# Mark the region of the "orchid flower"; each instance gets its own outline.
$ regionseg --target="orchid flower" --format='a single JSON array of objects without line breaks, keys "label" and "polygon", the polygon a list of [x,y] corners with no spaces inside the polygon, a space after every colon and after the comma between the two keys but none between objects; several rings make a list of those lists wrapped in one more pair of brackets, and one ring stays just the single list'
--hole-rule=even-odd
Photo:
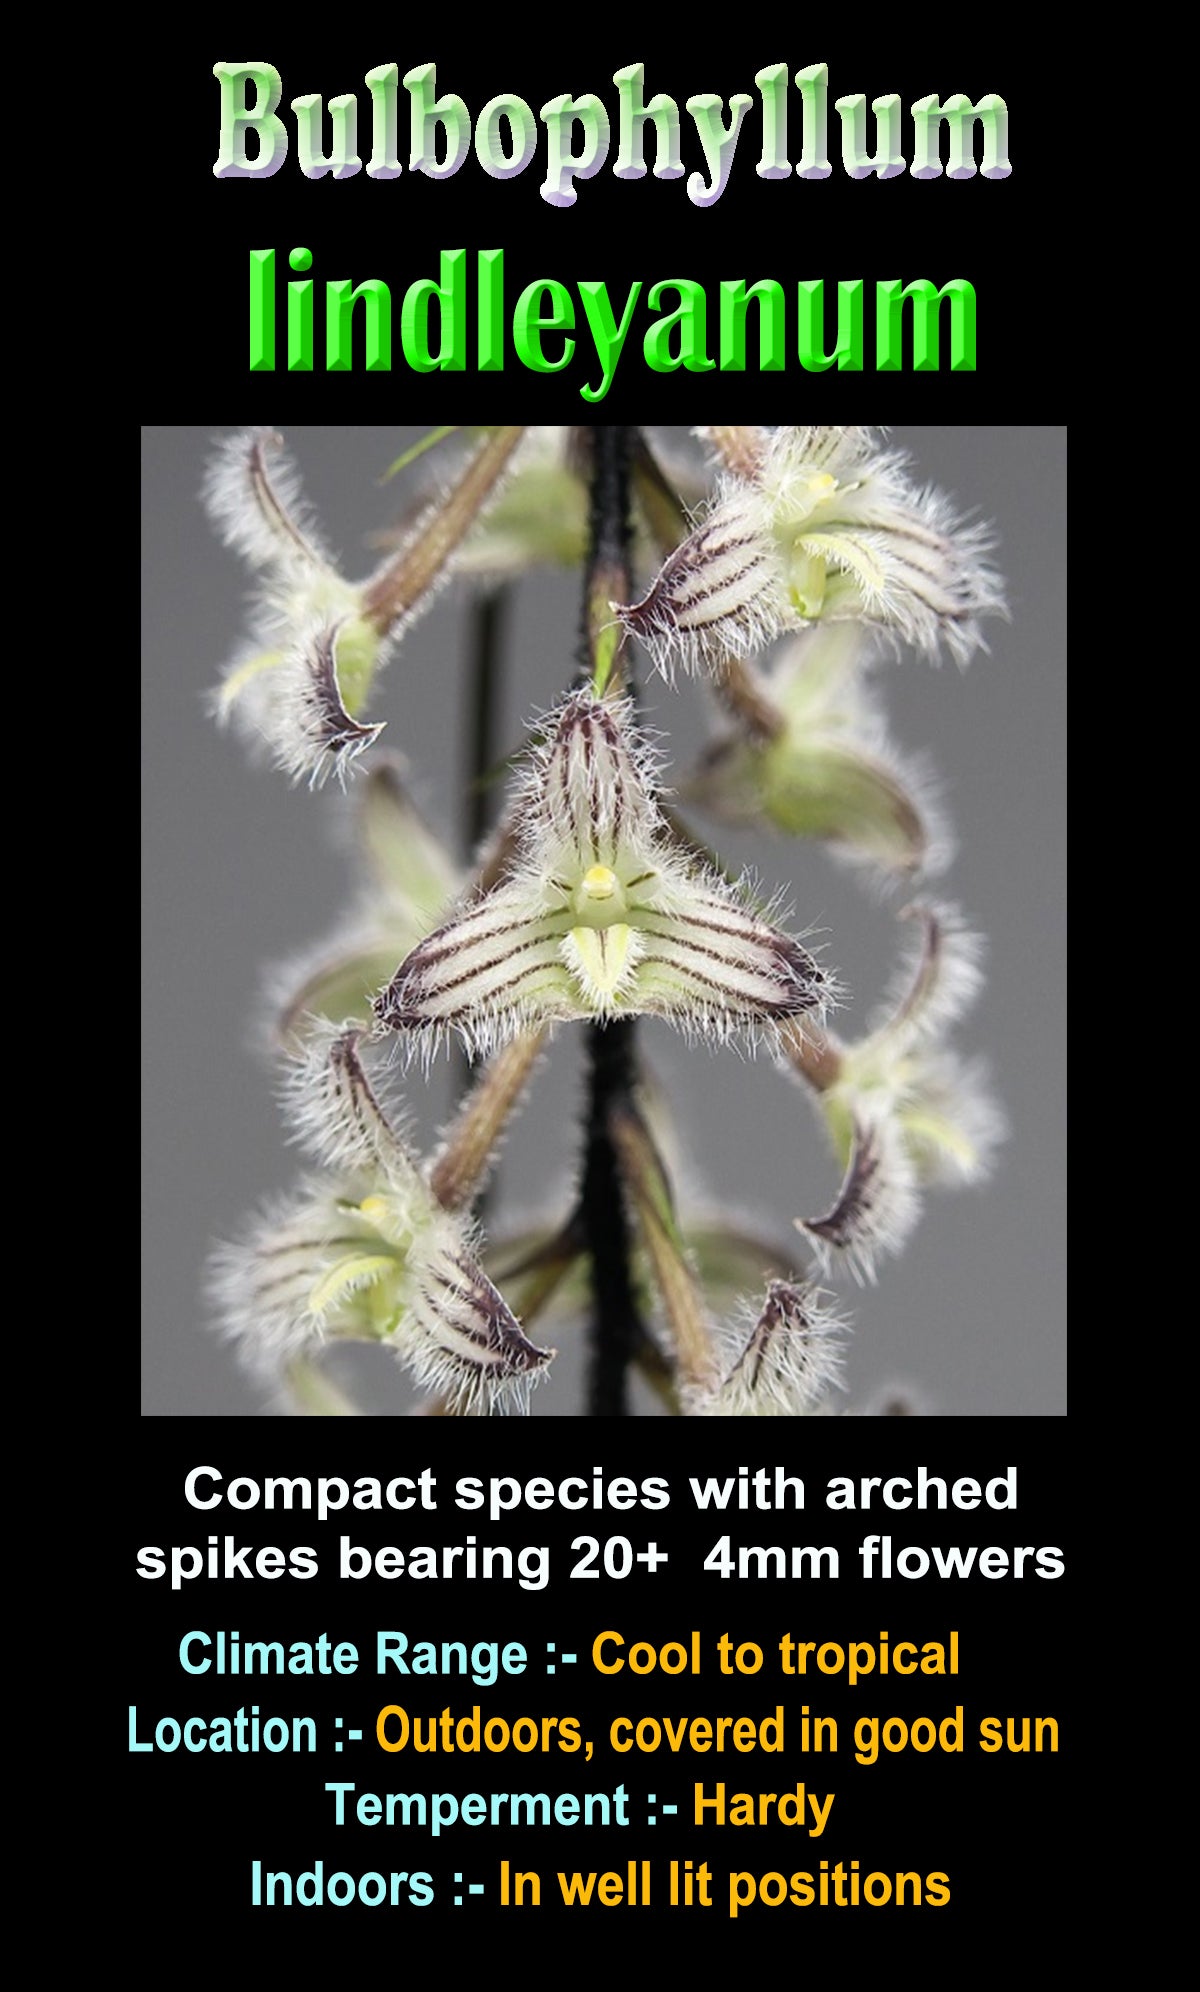
[{"label": "orchid flower", "polygon": [[890,875],[942,869],[948,857],[948,839],[927,770],[920,762],[901,757],[890,743],[874,687],[867,675],[871,639],[863,625],[850,622],[817,626],[785,642],[765,673],[737,660],[728,669],[720,691],[736,723],[710,746],[682,792],[731,824],[765,824],[786,834],[827,839],[839,854]]},{"label": "orchid flower", "polygon": [[987,559],[987,530],[961,523],[944,497],[911,483],[903,455],[881,451],[870,428],[810,427],[754,432],[755,448],[739,452],[741,473],[722,477],[713,506],[665,563],[645,597],[620,609],[623,625],[643,642],[660,668],[718,669],[728,656],[751,656],[776,637],[814,622],[856,619],[879,625],[931,656],[943,644],[961,664],[982,644],[980,617],[1003,612],[1003,591]]},{"label": "orchid flower", "polygon": [[658,1014],[697,1034],[723,1039],[738,1029],[768,1028],[819,1007],[828,992],[827,977],[796,940],[763,919],[736,890],[673,841],[656,800],[647,750],[634,731],[630,703],[577,692],[553,714],[529,768],[514,817],[521,827],[519,852],[509,876],[413,948],[375,1004],[379,1023],[397,1031],[442,1033],[454,1028],[473,1055],[484,1053],[526,1027],[563,1020]]},{"label": "orchid flower", "polygon": [[829,1265],[840,1258],[859,1279],[874,1279],[877,1257],[901,1250],[917,1224],[924,1188],[972,1183],[985,1178],[1006,1128],[982,1063],[965,1061],[942,1043],[944,1032],[968,1008],[980,985],[980,944],[950,909],[912,908],[922,928],[916,958],[907,966],[883,1021],[860,1043],[844,1046],[830,1036],[816,1059],[809,1048],[798,1046],[793,1060],[813,1084],[829,1138],[846,1172],[831,1209],[819,1218],[797,1222]]},{"label": "orchid flower", "polygon": [[478,1262],[474,1230],[462,1216],[443,1207],[379,1101],[361,1058],[359,1032],[314,1032],[286,1075],[285,1106],[295,1134],[325,1165],[325,1174],[307,1179],[289,1198],[266,1211],[241,1244],[223,1247],[215,1262],[213,1290],[223,1325],[250,1369],[264,1378],[286,1378],[289,1367],[332,1341],[376,1342],[390,1348],[412,1373],[419,1387],[443,1398],[457,1412],[520,1408],[553,1353],[531,1343]]},{"label": "orchid flower", "polygon": [[458,544],[497,485],[522,433],[518,427],[493,430],[466,464],[451,491],[422,512],[399,548],[368,579],[355,585],[342,578],[301,496],[299,478],[276,435],[257,429],[238,434],[221,447],[210,466],[205,488],[206,507],[223,538],[261,574],[261,592],[254,611],[251,640],[230,667],[212,703],[220,721],[234,720],[253,745],[261,746],[290,778],[318,788],[332,773],[344,782],[359,756],[378,738],[384,724],[360,722],[373,682],[403,631],[430,602]]}]

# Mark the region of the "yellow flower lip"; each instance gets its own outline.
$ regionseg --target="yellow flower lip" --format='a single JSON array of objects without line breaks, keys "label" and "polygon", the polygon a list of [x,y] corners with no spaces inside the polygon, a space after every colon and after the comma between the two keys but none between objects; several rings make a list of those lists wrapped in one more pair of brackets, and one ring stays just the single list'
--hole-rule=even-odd
[{"label": "yellow flower lip", "polygon": [[359,1209],[361,1213],[373,1222],[378,1220],[386,1215],[387,1207],[385,1199],[381,1196],[373,1194],[360,1201]]},{"label": "yellow flower lip", "polygon": [[584,896],[590,900],[606,900],[612,898],[618,889],[619,883],[617,876],[609,867],[601,864],[594,864],[584,873],[580,888]]},{"label": "yellow flower lip", "polygon": [[815,475],[808,480],[808,488],[814,495],[825,496],[837,488],[838,479],[830,473],[826,472]]}]

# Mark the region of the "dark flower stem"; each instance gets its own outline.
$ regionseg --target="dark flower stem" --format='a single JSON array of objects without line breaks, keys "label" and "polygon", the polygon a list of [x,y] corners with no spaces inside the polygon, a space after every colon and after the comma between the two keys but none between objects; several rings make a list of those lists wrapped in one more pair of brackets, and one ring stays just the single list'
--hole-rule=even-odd
[{"label": "dark flower stem", "polygon": [[604,1417],[629,1415],[627,1372],[644,1334],[632,1273],[631,1236],[622,1177],[610,1129],[610,1113],[631,1100],[636,1080],[634,1020],[589,1026],[585,1144],[579,1213],[590,1259],[592,1296],[591,1342],[587,1415]]},{"label": "dark flower stem", "polygon": [[[491,784],[497,753],[497,722],[502,683],[502,670],[507,604],[507,592],[500,588],[487,591],[476,600],[471,610],[467,716],[465,725],[464,782],[461,833],[467,865],[471,865],[491,826],[494,811]],[[460,1048],[455,1055],[453,1089],[455,1099],[460,1101],[470,1087],[472,1074],[469,1060]]]},{"label": "dark flower stem", "polygon": [[[591,1339],[587,1409],[589,1416],[629,1416],[628,1368],[645,1337],[632,1269],[632,1239],[620,1166],[611,1131],[612,1112],[631,1103],[636,1085],[635,1021],[622,1020],[588,1027],[588,1070],[583,1164],[578,1216],[590,1259],[592,1298]],[[630,476],[636,432],[625,426],[609,425],[592,428],[589,542],[583,601],[585,661],[590,674],[602,633],[612,625],[611,602],[630,600]]]}]

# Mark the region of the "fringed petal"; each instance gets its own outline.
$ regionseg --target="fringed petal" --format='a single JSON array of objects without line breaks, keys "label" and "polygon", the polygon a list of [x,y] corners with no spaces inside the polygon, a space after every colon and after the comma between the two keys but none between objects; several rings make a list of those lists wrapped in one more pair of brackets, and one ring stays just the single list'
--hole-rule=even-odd
[{"label": "fringed petal", "polygon": [[461,1231],[448,1219],[415,1246],[411,1261],[412,1306],[401,1340],[401,1348],[419,1387],[447,1400],[457,1414],[527,1411],[530,1387],[539,1380],[556,1352],[538,1347],[527,1338],[503,1298],[462,1243]]},{"label": "fringed petal", "polygon": [[204,479],[203,498],[210,516],[225,542],[256,568],[281,567],[307,578],[321,572],[332,573],[331,562],[301,491],[299,472],[283,448],[282,438],[265,428],[243,431],[223,442],[215,454]]},{"label": "fringed petal", "polygon": [[916,1226],[921,1209],[916,1167],[897,1120],[887,1112],[877,1112],[869,1119],[864,1113],[855,1119],[849,1164],[835,1200],[825,1215],[809,1220],[797,1220],[798,1227],[809,1236],[826,1267],[841,1261],[859,1281],[874,1282],[878,1257],[900,1251]]},{"label": "fringed petal", "polygon": [[717,1388],[691,1406],[697,1416],[799,1416],[815,1414],[840,1380],[843,1321],[826,1306],[826,1298],[813,1284],[771,1281],[765,1299],[749,1333],[726,1331],[726,1365]]}]

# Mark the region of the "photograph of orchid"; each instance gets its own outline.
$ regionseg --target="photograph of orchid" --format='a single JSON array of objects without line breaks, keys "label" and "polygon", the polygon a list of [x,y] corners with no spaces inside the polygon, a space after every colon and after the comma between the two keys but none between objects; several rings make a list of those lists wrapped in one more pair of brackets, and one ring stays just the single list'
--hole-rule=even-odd
[{"label": "photograph of orchid", "polygon": [[[379,1408],[345,1383],[338,1353],[357,1343],[393,1356],[409,1383],[408,1410],[445,1417],[533,1412],[560,1351],[573,1350],[582,1415],[801,1416],[921,1409],[921,1392],[866,1404],[841,1388],[856,1293],[884,1280],[939,1190],[986,1183],[1007,1131],[1001,1089],[958,1031],[983,982],[983,943],[944,882],[952,847],[943,796],[925,764],[890,744],[881,683],[931,663],[965,666],[1009,615],[994,536],[878,429],[715,427],[684,431],[602,427],[436,429],[390,464],[368,578],[352,582],[322,535],[320,489],[304,489],[286,439],[266,430],[231,432],[211,449],[202,495],[211,527],[250,573],[248,622],[209,698],[212,717],[275,776],[350,818],[357,883],[323,938],[330,909],[314,906],[311,946],[271,973],[265,1043],[287,1129],[306,1161],[302,1179],[232,1227],[208,1263],[210,1314],[266,1405],[317,1415],[369,1414]],[[467,643],[439,667],[463,682],[462,781],[432,822],[405,754],[405,641],[429,608],[465,596]],[[773,1211],[738,1209],[738,1138],[750,1138],[755,1084],[793,1093],[827,1186],[805,1203],[781,1172]],[[747,1125],[692,1166],[683,1101],[662,1084],[647,1046],[664,1029],[743,1070]],[[575,621],[537,664],[541,692],[518,737],[501,737],[497,722],[514,597],[543,570],[574,575]],[[555,1062],[571,1062],[576,1098],[573,1164],[540,1209],[501,1155],[513,1116]],[[849,863],[893,965],[887,994],[850,987],[814,881],[829,856]],[[725,841],[747,825],[771,837],[778,869],[764,882],[729,859]],[[672,756],[674,706],[703,706],[709,731],[686,767]],[[434,1138],[417,1131],[422,1092],[440,1072],[453,1089]],[[370,478],[389,466],[386,431]]]}]

